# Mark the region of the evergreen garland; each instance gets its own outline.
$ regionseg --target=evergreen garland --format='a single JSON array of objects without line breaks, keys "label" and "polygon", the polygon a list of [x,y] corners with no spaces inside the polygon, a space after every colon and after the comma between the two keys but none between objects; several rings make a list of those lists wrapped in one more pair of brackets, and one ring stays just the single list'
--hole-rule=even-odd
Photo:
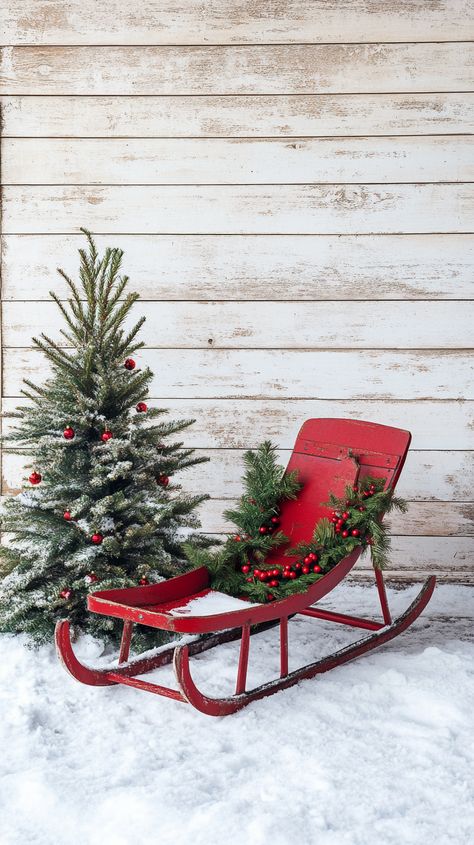
[{"label": "evergreen garland", "polygon": [[327,506],[332,509],[330,518],[322,518],[317,522],[311,541],[287,548],[284,553],[288,561],[277,566],[265,562],[269,552],[289,541],[279,529],[279,507],[285,499],[295,498],[300,488],[296,473],[284,474],[284,469],[276,464],[275,448],[267,441],[255,453],[247,452],[244,457],[247,469],[244,479],[245,492],[236,509],[225,511],[226,518],[232,521],[242,533],[228,537],[223,547],[215,551],[186,548],[186,552],[194,565],[206,565],[211,574],[211,587],[231,595],[245,597],[254,602],[264,603],[287,597],[306,590],[358,547],[369,548],[374,568],[387,567],[390,542],[386,525],[382,523],[383,515],[395,509],[406,512],[406,502],[389,490],[384,490],[385,479],[365,476],[360,483],[346,488],[344,499],[330,494]]}]

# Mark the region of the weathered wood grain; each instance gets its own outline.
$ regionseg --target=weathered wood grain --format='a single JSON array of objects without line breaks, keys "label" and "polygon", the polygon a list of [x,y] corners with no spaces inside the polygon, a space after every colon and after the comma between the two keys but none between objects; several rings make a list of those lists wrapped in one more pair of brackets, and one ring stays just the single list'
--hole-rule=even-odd
[{"label": "weathered wood grain", "polygon": [[[413,536],[474,536],[474,503],[436,502],[415,502],[409,504],[408,512],[404,515],[394,511],[387,521],[394,535]],[[201,504],[199,512],[204,531],[214,533],[231,532],[236,528],[224,518],[223,511],[233,506],[237,500],[213,498]]]},{"label": "weathered wood grain", "polygon": [[[146,346],[158,348],[195,349],[221,348],[242,349],[328,349],[335,348],[422,349],[447,349],[474,348],[474,301],[458,302],[308,302],[300,303],[289,300],[285,302],[139,302],[126,320],[126,328],[132,328],[139,316],[145,312],[146,320],[140,335]],[[3,306],[4,348],[27,347],[40,326],[47,335],[57,339],[62,346],[68,344],[59,334],[65,319],[54,302],[36,302],[34,308],[21,301],[6,301]]]},{"label": "weathered wood grain", "polygon": [[[123,267],[131,278],[131,287],[147,300],[286,300],[290,290],[292,300],[357,300],[470,299],[474,298],[474,236],[449,235],[310,236],[141,236],[97,236],[98,249],[104,249],[108,245],[119,245],[125,251]],[[3,240],[3,300],[43,300],[49,298],[49,290],[53,289],[63,298],[66,294],[66,288],[55,267],[60,266],[73,277],[77,276],[79,247],[83,245],[83,235],[4,235]]]},{"label": "weathered wood grain", "polygon": [[158,186],[68,186],[6,186],[3,195],[3,232],[8,233],[52,233],[65,234],[74,232],[82,225],[98,233],[229,234],[261,233],[318,234],[472,232],[474,227],[474,184],[383,185],[366,185],[312,185]]},{"label": "weathered wood grain", "polygon": [[39,4],[33,0],[6,0],[4,11],[4,43],[21,44],[161,44],[296,42],[408,41],[453,40],[465,38],[474,25],[474,14],[469,0],[439,0],[435,3],[416,0],[387,4],[386,0],[352,0],[342,3],[329,3],[325,0],[214,0],[204,3],[199,0],[187,0],[178,4],[170,1],[157,3],[153,0],[143,0],[138,7],[114,0],[102,5],[94,0],[52,0]]},{"label": "weathered wood grain", "polygon": [[[335,417],[368,420],[411,430],[413,436],[412,450],[452,450],[455,443],[456,449],[474,451],[474,402],[437,400],[407,401],[362,399],[348,400],[294,399],[278,398],[274,400],[230,399],[164,399],[164,390],[159,387],[160,398],[150,398],[151,405],[168,409],[170,418],[195,419],[194,424],[187,429],[184,435],[186,445],[201,449],[239,449],[256,448],[263,439],[270,439],[282,449],[292,449],[299,429],[306,418]],[[4,397],[3,404],[5,413],[25,405],[26,399]]]},{"label": "weathered wood grain", "polygon": [[[441,350],[431,351],[384,350],[334,351],[294,350],[235,350],[219,349],[165,350],[147,349],[136,358],[139,366],[149,365],[154,375],[150,392],[170,398],[195,398],[272,399],[299,398],[350,399],[406,399],[474,399],[474,371],[470,352]],[[42,383],[47,373],[43,354],[32,349],[4,349],[4,396],[19,396],[23,376]],[[229,437],[225,445],[233,445]],[[269,408],[265,414],[272,415]]]},{"label": "weathered wood grain", "polygon": [[[384,574],[390,578],[412,580],[410,579],[422,580],[428,574],[435,574],[441,580],[448,580],[465,583],[472,583],[473,579],[474,551],[474,539],[470,537],[393,536],[392,541],[391,566]],[[354,572],[356,576],[365,572],[373,578],[369,556],[364,556],[359,562]]]},{"label": "weathered wood grain", "polygon": [[0,94],[104,95],[268,94],[377,93],[472,92],[474,44],[467,41],[462,43],[344,44],[265,46],[207,46],[185,47],[176,46],[72,47],[4,47],[0,80]]},{"label": "weathered wood grain", "polygon": [[456,136],[351,138],[347,139],[316,139],[294,138],[290,140],[268,139],[74,139],[32,138],[4,139],[3,144],[3,185],[88,185],[231,184],[384,183],[465,182],[474,181],[474,137],[467,135]]},{"label": "weathered wood grain", "polygon": [[241,96],[108,97],[104,96],[63,97],[37,96],[11,96],[2,98],[4,137],[143,137],[302,136],[325,136],[408,135],[467,133],[474,131],[474,94],[466,93],[388,94]]},{"label": "weathered wood grain", "polygon": [[[418,451],[410,450],[404,470],[397,489],[404,498],[411,501],[468,502],[473,498],[474,484],[474,451]],[[208,463],[189,468],[182,476],[178,474],[175,479],[185,490],[194,494],[209,492],[212,496],[221,500],[240,496],[242,492],[243,451],[235,449],[198,449],[196,455],[208,458]],[[2,490],[4,494],[12,493],[21,487],[22,479],[25,475],[25,465],[28,461],[22,456],[5,453],[3,457],[3,479]],[[278,450],[278,458],[282,466],[286,466],[291,454],[290,450]],[[5,419],[3,423],[4,434],[12,428],[13,420]]]}]

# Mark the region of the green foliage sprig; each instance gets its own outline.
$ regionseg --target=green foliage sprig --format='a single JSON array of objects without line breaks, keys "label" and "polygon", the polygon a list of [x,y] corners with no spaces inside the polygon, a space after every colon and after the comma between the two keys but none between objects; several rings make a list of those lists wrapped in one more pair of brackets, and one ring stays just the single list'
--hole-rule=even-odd
[{"label": "green foliage sprig", "polygon": [[[236,508],[224,511],[224,516],[236,526],[238,532],[228,536],[226,542],[216,550],[201,549],[184,545],[189,560],[196,566],[204,565],[210,570],[212,587],[234,596],[248,592],[250,574],[258,564],[262,564],[271,551],[287,543],[288,539],[279,529],[279,515],[281,502],[295,498],[301,486],[297,480],[296,473],[285,473],[283,468],[277,462],[274,446],[267,440],[255,451],[247,451],[244,455],[245,473],[242,479],[245,491]],[[253,590],[253,596],[258,595],[257,601],[264,601],[268,588],[263,584],[256,584]]]}]

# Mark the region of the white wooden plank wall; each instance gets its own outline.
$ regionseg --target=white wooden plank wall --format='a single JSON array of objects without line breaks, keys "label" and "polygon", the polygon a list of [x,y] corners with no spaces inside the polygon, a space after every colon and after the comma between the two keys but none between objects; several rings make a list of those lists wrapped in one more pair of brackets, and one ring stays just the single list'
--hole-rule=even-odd
[{"label": "white wooden plank wall", "polygon": [[[213,495],[202,511],[205,530],[218,534],[226,530],[221,511],[240,493],[241,452],[268,437],[278,443],[285,463],[301,421],[313,415],[364,418],[411,429],[414,443],[399,488],[411,503],[407,518],[393,518],[394,576],[404,580],[431,570],[447,580],[474,581],[474,382],[472,362],[474,232],[474,4],[469,0],[394,0],[347,0],[333,4],[322,0],[160,0],[145,0],[138,6],[119,2],[6,0],[3,7],[2,90],[2,409],[18,406],[23,375],[41,378],[45,370],[30,338],[42,330],[56,334],[60,323],[47,291],[65,292],[55,267],[75,273],[80,225],[94,230],[100,247],[117,244],[125,249],[125,268],[142,297],[136,312],[147,314],[143,358],[155,371],[153,394],[172,414],[197,418],[185,439],[212,461],[188,473],[186,488]],[[22,479],[21,460],[3,455],[3,494],[17,489]]]}]

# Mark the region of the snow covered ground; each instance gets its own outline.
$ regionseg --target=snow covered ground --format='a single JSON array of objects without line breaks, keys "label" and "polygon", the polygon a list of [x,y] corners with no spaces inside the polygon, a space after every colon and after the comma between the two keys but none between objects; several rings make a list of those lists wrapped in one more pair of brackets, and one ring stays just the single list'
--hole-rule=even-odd
[{"label": "snow covered ground", "polygon": [[[474,637],[473,628],[474,588],[445,585],[438,587],[431,604],[412,629],[393,642],[351,664],[252,705],[233,716],[221,719],[206,717],[186,705],[124,687],[96,688],[81,686],[64,672],[50,647],[35,653],[24,649],[21,638],[0,637],[0,844],[7,845],[277,845],[467,845],[474,842]],[[290,621],[290,670],[355,638],[355,631],[302,617]],[[211,695],[230,691],[234,682],[238,644],[232,643],[193,659],[194,678]],[[268,679],[277,666],[277,631],[272,630],[251,639],[251,684]],[[374,591],[359,585],[341,585],[324,605],[367,615],[375,604]],[[411,586],[406,592],[389,590],[393,610],[405,608],[417,589]],[[83,658],[93,662],[101,658],[97,644],[87,639],[80,644]],[[154,673],[165,683],[173,679],[168,667]]]}]

